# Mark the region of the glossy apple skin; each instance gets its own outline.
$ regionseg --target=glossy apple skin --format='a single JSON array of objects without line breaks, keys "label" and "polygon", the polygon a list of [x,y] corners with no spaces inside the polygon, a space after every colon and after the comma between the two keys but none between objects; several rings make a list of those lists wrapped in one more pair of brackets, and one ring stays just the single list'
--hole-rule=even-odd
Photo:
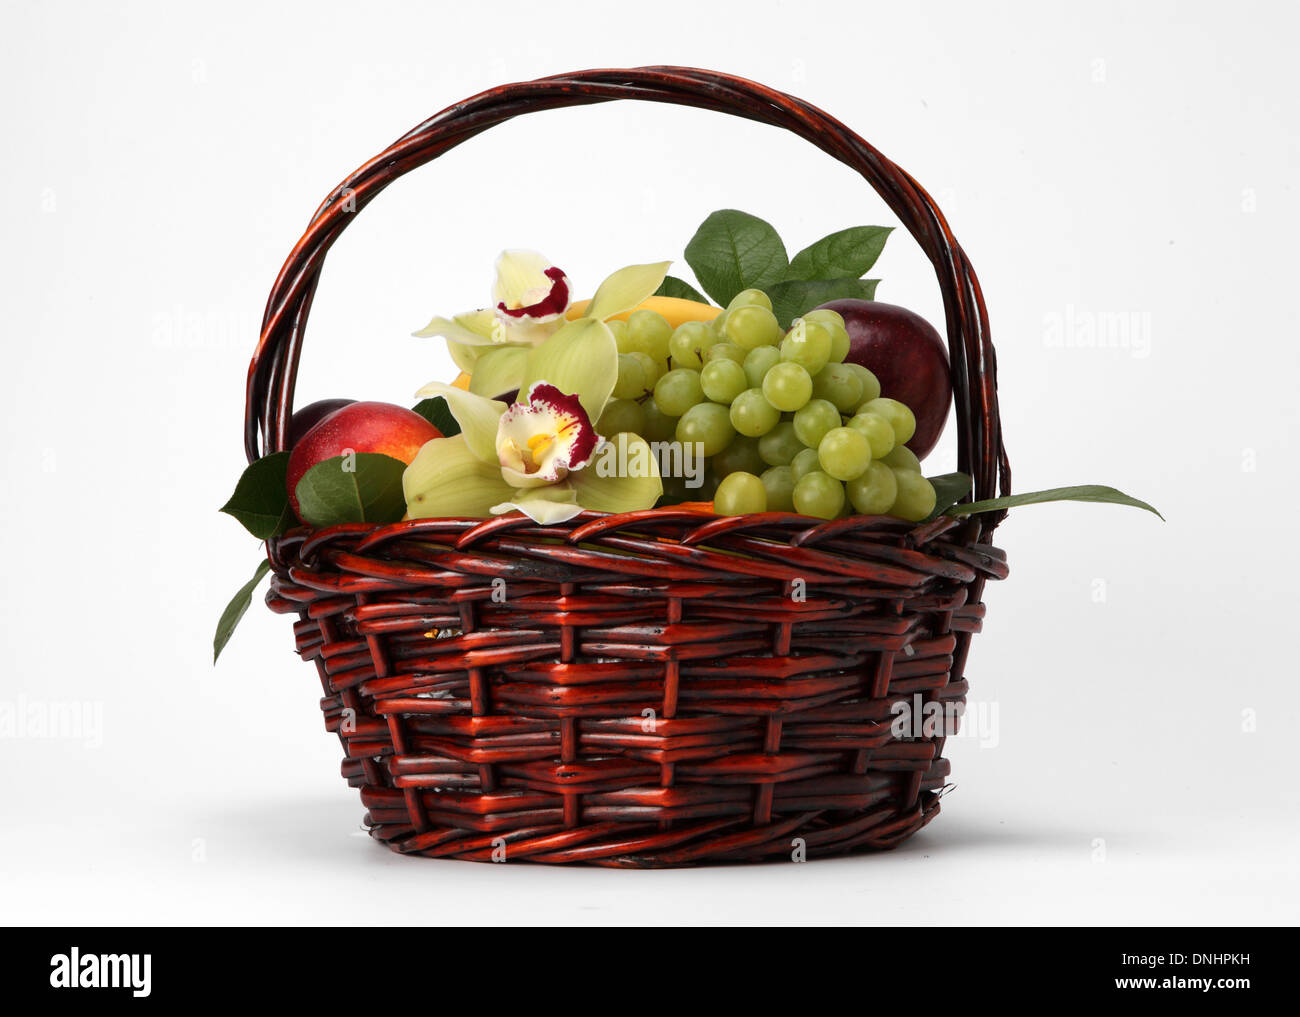
[{"label": "glossy apple skin", "polygon": [[287,449],[293,449],[312,428],[326,417],[345,406],[353,404],[356,400],[341,398],[317,400],[295,411],[290,419],[287,437]]},{"label": "glossy apple skin", "polygon": [[946,423],[952,400],[950,361],[945,341],[930,323],[907,308],[877,301],[842,299],[820,305],[838,312],[844,319],[851,346],[845,361],[864,366],[873,372],[880,382],[883,396],[899,400],[911,409],[917,420],[916,433],[906,444],[921,460],[934,449]]},{"label": "glossy apple skin", "polygon": [[443,435],[422,416],[402,406],[378,402],[353,402],[336,410],[312,427],[292,449],[288,465],[286,481],[292,509],[300,519],[296,488],[303,475],[315,464],[351,451],[361,453],[380,453],[409,464],[426,442]]}]

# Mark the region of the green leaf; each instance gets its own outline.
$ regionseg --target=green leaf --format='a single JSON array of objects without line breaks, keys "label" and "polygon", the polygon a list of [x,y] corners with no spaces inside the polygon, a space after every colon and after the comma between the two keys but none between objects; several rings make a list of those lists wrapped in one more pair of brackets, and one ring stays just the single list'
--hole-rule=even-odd
[{"label": "green leaf", "polygon": [[250,464],[243,472],[230,499],[220,510],[236,519],[255,537],[264,540],[282,534],[294,522],[286,485],[287,468],[290,452],[282,451],[267,455]]},{"label": "green leaf", "polygon": [[600,284],[585,311],[585,316],[595,318],[603,321],[621,313],[632,310],[654,293],[661,284],[671,262],[664,262],[628,266],[613,273]]},{"label": "green leaf", "polygon": [[1022,505],[1061,501],[1096,502],[1132,506],[1154,513],[1163,520],[1163,516],[1151,505],[1108,486],[1098,485],[1080,485],[1019,494],[952,506],[945,510],[945,515],[960,516],[1012,508]]},{"label": "green leaf", "polygon": [[402,492],[402,475],[407,466],[399,460],[379,453],[354,453],[325,460],[311,467],[297,484],[296,493],[302,517],[314,527],[323,527],[352,522],[385,523],[399,521],[405,511],[405,501]]},{"label": "green leaf", "polygon": [[926,521],[933,519],[955,505],[971,491],[971,476],[960,472],[946,474],[928,478],[936,493],[936,503],[935,508]]},{"label": "green leaf", "polygon": [[237,591],[220,616],[213,641],[214,655],[213,659],[214,665],[250,605],[252,592],[270,569],[270,561],[262,560],[258,565],[252,578]]},{"label": "green leaf", "polygon": [[459,424],[448,408],[445,398],[440,396],[424,399],[413,407],[414,412],[420,415],[430,422],[445,437],[451,437],[459,433],[461,429]]},{"label": "green leaf", "polygon": [[663,281],[654,295],[689,300],[708,304],[707,298],[688,283],[669,274]]},{"label": "green leaf", "polygon": [[685,258],[705,292],[719,305],[725,307],[737,293],[749,288],[767,289],[785,277],[789,264],[785,247],[775,229],[764,220],[737,210],[718,210],[708,216],[698,229],[685,249]]},{"label": "green leaf", "polygon": [[874,298],[878,280],[872,279],[845,278],[826,280],[790,280],[778,283],[766,290],[773,304],[773,310],[782,328],[788,329],[793,319],[822,304],[835,299],[852,298],[869,300]]},{"label": "green leaf", "polygon": [[792,258],[785,278],[791,280],[829,280],[861,277],[873,266],[881,253],[892,227],[858,226],[832,233],[799,252]]}]

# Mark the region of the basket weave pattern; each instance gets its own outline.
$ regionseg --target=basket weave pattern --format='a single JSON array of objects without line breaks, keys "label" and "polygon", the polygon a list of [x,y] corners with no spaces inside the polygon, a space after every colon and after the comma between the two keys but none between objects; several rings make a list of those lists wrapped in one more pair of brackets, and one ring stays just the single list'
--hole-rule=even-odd
[{"label": "basket weave pattern", "polygon": [[[400,852],[469,859],[655,866],[826,854],[894,846],[934,817],[948,771],[942,735],[897,737],[893,727],[897,702],[961,704],[969,639],[981,626],[983,583],[1007,575],[1004,556],[987,542],[998,516],[922,524],[861,515],[825,523],[778,513],[723,518],[673,508],[611,516],[589,513],[544,527],[520,516],[301,529],[270,542],[272,610],[296,615],[296,649],[319,669],[326,726],[341,738],[345,779],[360,790],[372,834]],[[945,302],[958,422],[959,468],[971,474],[976,498],[1008,492],[1009,476],[998,420],[993,353],[979,284],[935,206],[913,180],[838,122],[799,100],[726,75],[680,67],[577,73],[494,89],[434,116],[354,173],[323,203],[276,281],[249,376],[245,439],[249,458],[284,447],[303,332],[325,253],[355,214],[392,180],[495,124],[524,112],[626,98],[693,105],[760,120],[796,132],[857,170],[878,190],[933,261]]]}]

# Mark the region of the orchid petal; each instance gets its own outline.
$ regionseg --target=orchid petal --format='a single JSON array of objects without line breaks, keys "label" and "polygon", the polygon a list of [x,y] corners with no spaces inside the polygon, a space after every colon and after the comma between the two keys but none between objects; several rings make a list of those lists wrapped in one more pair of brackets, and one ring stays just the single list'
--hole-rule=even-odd
[{"label": "orchid petal", "polygon": [[504,346],[483,351],[477,358],[471,371],[469,392],[494,399],[518,390],[524,373],[527,351],[523,346]]},{"label": "orchid petal", "polygon": [[413,333],[414,337],[439,337],[471,346],[488,345],[492,343],[491,335],[484,335],[459,323],[455,320],[435,316],[425,327]]},{"label": "orchid petal", "polygon": [[528,353],[521,388],[523,392],[539,381],[544,381],[564,392],[578,395],[583,407],[592,421],[598,420],[613,390],[618,375],[618,350],[613,334],[602,321],[589,317],[567,323],[543,343]]},{"label": "orchid petal", "polygon": [[544,319],[537,319],[529,317],[518,318],[498,317],[502,344],[527,347],[534,347],[541,344],[558,330],[566,322],[562,315],[557,315]]},{"label": "orchid petal", "polygon": [[496,442],[499,420],[507,407],[505,403],[480,396],[441,382],[431,382],[417,392],[416,396],[422,398],[441,396],[446,400],[448,408],[459,424],[470,451],[482,461],[497,465]]},{"label": "orchid petal", "polygon": [[657,461],[649,445],[640,436],[621,432],[598,448],[587,467],[569,475],[567,482],[574,490],[583,508],[599,512],[620,513],[652,508],[663,492]]},{"label": "orchid petal", "polygon": [[472,452],[461,434],[450,438],[433,439],[424,445],[403,474],[403,490],[407,505],[407,518],[464,517],[488,517],[493,506],[514,493],[502,478],[496,463],[486,463]]},{"label": "orchid petal", "polygon": [[447,348],[452,361],[461,371],[472,375],[478,360],[482,353],[490,351],[492,347],[465,344],[456,342],[452,340],[446,340]]},{"label": "orchid petal", "polygon": [[453,321],[458,325],[468,329],[472,332],[491,339],[495,342],[500,342],[500,337],[496,324],[497,320],[494,310],[490,307],[454,315]]},{"label": "orchid petal", "polygon": [[629,266],[613,273],[601,283],[586,309],[586,315],[603,321],[636,307],[657,291],[666,274],[671,262]]},{"label": "orchid petal", "polygon": [[545,525],[565,521],[574,517],[583,511],[582,506],[577,503],[574,491],[566,485],[553,485],[546,488],[537,489],[534,493],[520,494],[513,500],[492,506],[491,510],[493,514],[503,514],[512,510],[519,510],[534,521]]},{"label": "orchid petal", "polygon": [[536,251],[520,250],[505,250],[499,256],[496,263],[496,278],[492,291],[494,306],[503,303],[510,308],[516,308],[532,302],[524,300],[529,291],[551,289],[552,281],[546,276],[546,270],[553,267],[549,259]]},{"label": "orchid petal", "polygon": [[524,398],[510,406],[500,418],[496,447],[504,479],[517,488],[536,488],[562,482],[569,473],[585,468],[600,440],[577,396],[568,395],[545,383],[539,382],[530,387]]}]

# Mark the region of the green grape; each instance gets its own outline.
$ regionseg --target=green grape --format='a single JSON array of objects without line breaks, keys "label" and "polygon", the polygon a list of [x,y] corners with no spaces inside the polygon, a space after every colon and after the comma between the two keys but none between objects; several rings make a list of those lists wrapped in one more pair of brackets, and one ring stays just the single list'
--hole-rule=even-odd
[{"label": "green grape", "polygon": [[645,426],[645,414],[641,405],[632,399],[614,398],[607,404],[596,426],[597,432],[603,437],[610,437],[621,432],[642,434]]},{"label": "green grape", "polygon": [[764,462],[771,466],[789,465],[800,450],[804,448],[794,431],[793,424],[788,421],[781,421],[759,438],[759,450]]},{"label": "green grape", "polygon": [[698,371],[702,366],[704,352],[719,340],[708,324],[696,321],[683,322],[673,333],[669,341],[669,346],[673,364],[677,368],[691,368]]},{"label": "green grape", "polygon": [[726,447],[712,458],[711,467],[720,478],[736,472],[749,472],[757,475],[767,468],[758,450],[758,439],[738,434]]},{"label": "green grape", "polygon": [[818,446],[818,456],[823,470],[839,481],[849,481],[863,474],[871,460],[870,446],[865,435],[856,429],[840,426],[829,431]]},{"label": "green grape", "polygon": [[790,465],[793,481],[797,482],[804,475],[821,469],[817,448],[803,448],[794,458]]},{"label": "green grape", "polygon": [[629,353],[634,351],[626,321],[616,320],[606,322],[614,336],[619,353]]},{"label": "green grape", "polygon": [[725,326],[727,315],[725,310],[705,325],[707,326],[716,337],[720,339],[725,336]]},{"label": "green grape", "polygon": [[842,483],[824,472],[814,470],[804,475],[795,483],[792,498],[796,511],[801,514],[829,520],[836,518],[844,507],[845,499],[845,491]]},{"label": "green grape", "polygon": [[764,291],[752,288],[743,290],[736,294],[728,304],[726,310],[730,311],[743,306],[760,306],[768,310],[772,310],[772,304],[770,299]]},{"label": "green grape", "polygon": [[894,470],[898,489],[896,499],[888,514],[914,522],[918,522],[928,517],[934,510],[937,499],[936,493],[930,481],[918,474],[907,470]]},{"label": "green grape", "polygon": [[727,474],[720,482],[714,495],[714,511],[721,515],[736,515],[767,511],[767,492],[762,480],[754,474],[742,471]]},{"label": "green grape", "polygon": [[882,457],[881,461],[890,468],[904,470],[919,473],[921,469],[920,462],[914,453],[904,445],[898,444],[889,453]]},{"label": "green grape", "polygon": [[646,374],[642,365],[633,354],[618,354],[617,378],[612,393],[615,398],[626,399],[635,398],[644,394],[648,387]]},{"label": "green grape", "polygon": [[802,443],[810,448],[817,448],[822,440],[829,431],[841,425],[841,416],[836,406],[827,400],[814,398],[794,413],[793,422],[796,433]]},{"label": "green grape", "polygon": [[649,442],[670,442],[675,440],[675,434],[678,416],[665,414],[654,399],[650,399],[640,404],[644,417],[643,427],[637,432]]},{"label": "green grape", "polygon": [[699,452],[705,456],[713,456],[725,449],[737,433],[730,421],[727,407],[708,402],[702,402],[687,409],[678,422],[676,430],[676,440],[685,444],[694,443],[700,445]]},{"label": "green grape", "polygon": [[851,413],[862,400],[862,379],[845,365],[838,363],[829,363],[813,377],[813,397],[826,400],[834,404],[841,414]]},{"label": "green grape", "polygon": [[848,426],[860,431],[868,440],[872,459],[882,459],[894,449],[896,443],[894,429],[887,420],[874,412],[865,412],[856,415],[849,420]]},{"label": "green grape", "polygon": [[633,310],[627,320],[627,330],[633,345],[633,351],[645,352],[658,361],[666,361],[670,355],[669,344],[673,330],[667,319],[656,311],[645,309]]},{"label": "green grape", "polygon": [[722,341],[714,344],[706,350],[703,358],[705,365],[719,359],[731,360],[738,364],[743,364],[747,352],[735,344],[727,341]]},{"label": "green grape", "polygon": [[882,397],[863,404],[858,409],[858,415],[867,412],[875,413],[883,417],[892,425],[898,445],[907,442],[915,432],[916,422],[912,411],[904,404],[896,400]]},{"label": "green grape", "polygon": [[781,512],[793,512],[793,490],[795,479],[790,466],[772,466],[762,472],[760,478],[766,491],[767,505],[768,511]]},{"label": "green grape", "polygon": [[760,388],[754,387],[741,392],[732,402],[729,413],[732,424],[740,434],[752,437],[758,437],[770,431],[780,421],[780,411],[767,402]]},{"label": "green grape", "polygon": [[770,368],[780,361],[780,354],[777,348],[770,346],[762,346],[749,351],[745,356],[743,364],[750,387],[758,387],[762,385],[763,379]]},{"label": "green grape", "polygon": [[830,362],[838,364],[843,363],[851,348],[851,342],[849,334],[843,326],[827,322],[826,326],[831,334],[831,345]]},{"label": "green grape", "polygon": [[798,320],[779,346],[782,360],[800,365],[811,375],[821,370],[829,361],[832,345],[831,333],[825,325],[814,322]]},{"label": "green grape", "polygon": [[745,371],[740,364],[728,359],[720,359],[715,361],[705,364],[700,376],[702,389],[707,397],[714,402],[729,406],[735,398],[747,389]]},{"label": "green grape", "polygon": [[842,315],[830,308],[817,308],[806,313],[801,316],[804,321],[835,326],[844,328],[846,324]]},{"label": "green grape", "polygon": [[848,482],[846,488],[849,500],[857,512],[868,515],[878,515],[887,514],[893,505],[898,493],[898,486],[895,471],[882,463],[872,461],[862,475]]},{"label": "green grape", "polygon": [[649,354],[638,351],[627,355],[636,360],[642,367],[646,380],[646,391],[652,390],[659,377],[666,372],[666,365]]},{"label": "green grape", "polygon": [[812,393],[812,379],[805,367],[797,363],[783,362],[772,367],[765,375],[762,384],[762,392],[769,403],[784,412],[794,412],[807,403]]},{"label": "green grape", "polygon": [[775,345],[780,339],[781,333],[778,321],[770,309],[757,305],[750,304],[741,306],[728,312],[724,330],[728,339],[745,350],[750,350],[763,346]]},{"label": "green grape", "polygon": [[862,394],[859,406],[880,396],[881,386],[875,374],[868,369],[858,364],[848,363],[843,366],[854,373],[862,383]]},{"label": "green grape", "polygon": [[654,400],[666,415],[677,417],[682,415],[693,406],[703,401],[705,397],[701,386],[699,372],[681,367],[666,372],[656,383],[654,389]]}]

